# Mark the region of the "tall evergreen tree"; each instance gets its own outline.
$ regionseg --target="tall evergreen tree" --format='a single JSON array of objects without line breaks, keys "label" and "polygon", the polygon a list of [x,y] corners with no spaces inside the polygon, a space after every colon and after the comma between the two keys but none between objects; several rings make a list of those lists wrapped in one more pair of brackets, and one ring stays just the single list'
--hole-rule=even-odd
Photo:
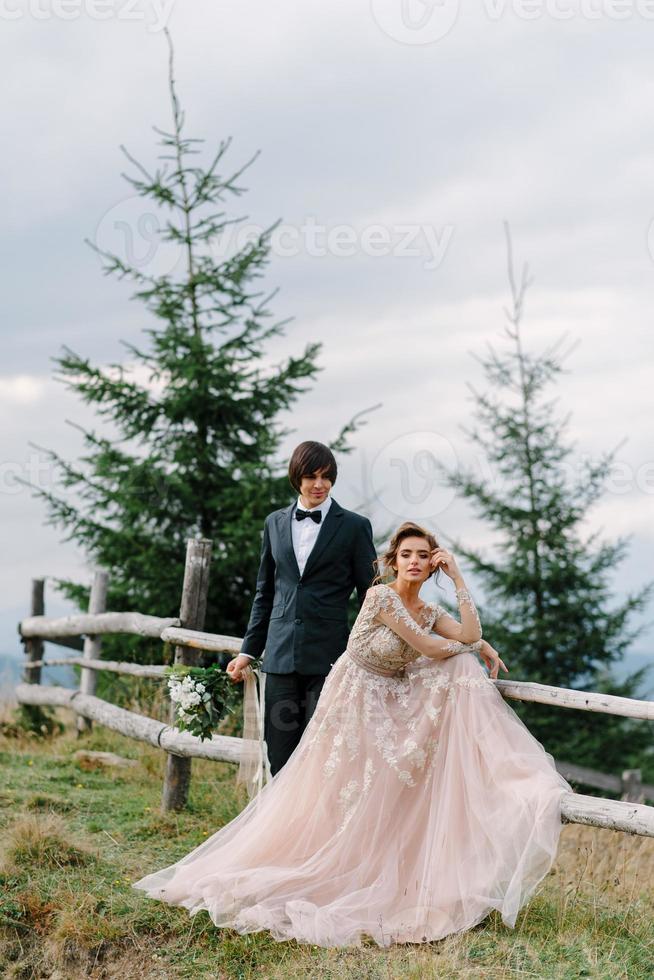
[{"label": "tall evergreen tree", "polygon": [[[475,405],[475,426],[463,431],[482,451],[493,472],[491,480],[466,466],[450,471],[439,463],[444,482],[472,502],[473,510],[497,532],[497,557],[491,557],[455,541],[452,547],[467,561],[485,591],[485,636],[502,654],[514,679],[640,697],[647,666],[618,682],[611,672],[644,627],[628,628],[631,615],[644,609],[654,587],[653,582],[616,604],[611,600],[609,576],[626,556],[627,539],[599,542],[597,531],[584,539],[580,527],[590,507],[600,498],[617,448],[593,462],[577,461],[570,465],[572,450],[563,438],[569,415],[557,420],[554,400],[546,400],[545,393],[562,371],[561,339],[542,354],[531,354],[523,345],[522,324],[526,291],[530,283],[526,265],[516,283],[509,230],[506,226],[511,303],[506,330],[508,349],[475,357],[483,368],[489,390],[483,394],[470,385]],[[652,772],[651,727],[646,722],[630,721],[613,716],[512,701],[512,705],[553,756],[608,771],[640,765]]]},{"label": "tall evergreen tree", "polygon": [[[207,167],[195,161],[200,140],[183,136],[184,119],[175,90],[172,43],[166,30],[169,47],[169,84],[173,122],[172,132],[160,130],[163,166],[151,173],[121,147],[140,175],[125,177],[140,195],[166,214],[158,239],[178,247],[184,262],[182,275],[154,275],[88,242],[102,256],[105,272],[135,282],[135,295],[155,317],[146,350],[126,342],[131,363],[102,368],[67,347],[55,359],[58,377],[115,428],[116,436],[81,429],[85,450],[80,462],[69,462],[47,449],[67,494],[34,488],[47,504],[49,523],[66,529],[66,540],[76,541],[95,563],[110,573],[109,609],[133,609],[161,616],[178,615],[187,537],[196,535],[214,541],[206,630],[241,636],[246,625],[255,583],[265,514],[290,502],[292,494],[283,462],[278,457],[281,440],[292,430],[282,428],[278,416],[291,407],[316,374],[320,343],[309,343],[302,352],[268,368],[263,363],[267,342],[281,333],[288,320],[270,324],[269,296],[253,287],[268,263],[274,225],[224,259],[224,235],[243,218],[230,218],[222,207],[226,198],[244,193],[238,179],[259,153],[243,167],[223,177],[219,172],[232,138],[224,141]],[[85,608],[89,588],[69,580],[58,581],[62,592]],[[148,660],[161,658],[160,643],[132,641],[132,656]],[[350,452],[346,438],[360,425],[356,415],[329,445],[338,453]],[[116,653],[116,640],[106,640],[107,657]]]}]

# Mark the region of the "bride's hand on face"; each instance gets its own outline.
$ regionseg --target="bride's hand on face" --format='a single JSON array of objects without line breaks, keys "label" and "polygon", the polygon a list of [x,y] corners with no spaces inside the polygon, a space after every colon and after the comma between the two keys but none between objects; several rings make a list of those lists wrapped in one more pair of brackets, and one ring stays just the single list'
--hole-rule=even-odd
[{"label": "bride's hand on face", "polygon": [[432,551],[430,560],[432,572],[441,569],[453,580],[461,575],[456,560],[451,552],[443,548],[437,548]]},{"label": "bride's hand on face", "polygon": [[492,679],[497,679],[500,666],[507,673],[508,669],[495,649],[486,641],[482,641],[482,646],[479,654],[489,671],[489,677]]}]

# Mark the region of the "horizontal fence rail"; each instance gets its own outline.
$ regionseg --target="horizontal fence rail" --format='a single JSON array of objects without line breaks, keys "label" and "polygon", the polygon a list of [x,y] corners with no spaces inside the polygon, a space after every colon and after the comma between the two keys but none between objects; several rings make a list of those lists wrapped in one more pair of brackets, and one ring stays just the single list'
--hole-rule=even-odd
[{"label": "horizontal fence rail", "polygon": [[[247,745],[241,738],[216,734],[206,741],[175,728],[172,707],[168,724],[113,705],[95,696],[95,676],[98,671],[162,680],[168,667],[100,659],[102,635],[128,634],[156,639],[175,647],[175,663],[193,665],[195,651],[239,654],[243,638],[203,632],[211,543],[205,540],[187,541],[186,569],[179,617],[162,618],[134,612],[105,612],[106,573],[96,572],[88,613],[56,618],[44,616],[43,579],[32,582],[32,614],[18,625],[26,650],[25,681],[15,688],[19,704],[69,708],[76,713],[80,732],[88,729],[93,721],[127,736],[165,750],[168,754],[162,806],[166,809],[178,809],[186,803],[192,757],[238,764]],[[556,761],[557,770],[569,781],[623,795],[620,801],[574,793],[563,795],[560,813],[564,821],[597,826],[654,837],[654,808],[640,801],[654,798],[654,786],[641,784],[639,770],[627,770],[620,776],[603,773],[567,762]],[[654,720],[654,702],[534,683],[495,679],[496,686],[504,698],[645,720]],[[41,684],[41,668],[62,665],[82,667],[79,691]],[[83,656],[45,659],[43,655],[44,641],[84,651]]]},{"label": "horizontal fence rail", "polygon": [[237,637],[209,633],[170,626],[165,628],[161,634],[161,639],[165,642],[171,642],[177,645],[199,650],[214,652],[231,652],[236,654],[240,653],[243,640]]},{"label": "horizontal fence rail", "polygon": [[96,614],[83,614],[58,618],[48,618],[44,616],[34,616],[23,620],[20,624],[20,633],[22,637],[56,641],[60,637],[69,637],[82,635],[129,634],[160,639],[162,631],[168,627],[180,626],[179,618],[162,618],[134,612],[105,612]]},{"label": "horizontal fence rail", "polygon": [[106,671],[110,673],[122,674],[155,679],[165,678],[165,673],[168,668],[164,665],[142,665],[129,662],[123,662],[88,659],[80,657],[71,657],[69,658],[57,658],[30,662],[30,669],[38,667],[67,666],[79,666],[92,671]]},{"label": "horizontal fence rail", "polygon": [[[654,720],[654,702],[627,698],[608,694],[569,689],[529,682],[510,681],[497,679],[494,683],[504,697],[521,701],[549,704],[559,707],[603,713],[645,720]],[[200,651],[240,653],[243,638],[191,630],[173,626],[166,626],[157,634],[153,633],[140,635],[158,636],[162,641]],[[164,667],[137,665],[126,662],[104,661],[79,658],[48,659],[30,662],[30,667],[43,666],[78,665],[90,669],[154,677],[163,675]],[[35,623],[37,619],[43,621],[39,632],[33,625],[29,636],[46,640],[50,638],[50,623],[61,624],[64,620],[48,620],[44,617],[34,617],[23,622]],[[107,613],[102,616],[121,615]],[[89,620],[100,618],[88,616]],[[107,635],[112,630],[103,630]]]},{"label": "horizontal fence rail", "polygon": [[637,719],[654,720],[654,702],[629,698],[607,694],[562,688],[530,682],[524,682],[497,680],[496,685],[504,697],[525,701],[554,705],[561,707],[618,715]]},{"label": "horizontal fence rail", "polygon": [[[557,768],[566,779],[588,786],[612,792],[621,792],[623,785],[623,779],[616,775],[601,772],[567,762],[556,762]],[[648,797],[654,798],[654,785],[643,785],[642,788]]]},{"label": "horizontal fence rail", "polygon": [[244,740],[233,736],[215,735],[203,741],[187,732],[181,732],[168,724],[116,706],[92,695],[85,695],[78,691],[47,685],[19,684],[15,692],[19,703],[40,706],[55,706],[69,708],[81,715],[125,736],[162,748],[178,756],[189,758],[196,757],[225,762],[239,763]]},{"label": "horizontal fence rail", "polygon": [[617,801],[575,793],[566,793],[561,799],[561,816],[564,821],[573,823],[590,825],[645,836],[654,837],[654,807],[642,804]]},{"label": "horizontal fence rail", "polygon": [[[94,671],[104,670],[111,673],[159,680],[164,679],[168,668],[163,665],[143,665],[124,662],[93,660],[76,657],[32,661],[30,667],[62,666],[75,665]],[[555,760],[557,769],[567,780],[586,786],[618,793],[625,793],[629,783],[628,778],[602,772],[565,761]],[[654,801],[654,784],[643,784],[636,778],[637,790],[646,799]],[[579,707],[583,710],[587,706],[566,704],[567,707]],[[21,692],[26,687],[28,691],[35,685],[22,685]],[[198,637],[212,636],[212,634],[198,634]],[[210,649],[202,645],[199,649]],[[638,770],[627,770],[628,774]],[[220,651],[224,650],[224,646],[220,645]],[[189,633],[193,631],[175,631]],[[501,682],[496,682],[498,687]]]},{"label": "horizontal fence rail", "polygon": [[[71,690],[47,685],[19,684],[16,690],[17,700],[23,704],[65,707],[126,736],[166,750],[175,755],[188,758],[197,757],[223,762],[238,763],[244,746],[241,738],[216,734],[204,741],[186,732],[180,732],[172,726],[110,704],[99,698]],[[575,793],[567,793],[562,797],[561,814],[565,821],[599,826],[630,833],[654,837],[654,807],[630,802],[609,800]],[[256,752],[257,745],[253,742],[252,751]]]},{"label": "horizontal fence rail", "polygon": [[622,794],[624,799],[626,793],[631,799],[630,794],[634,792],[646,799],[654,801],[654,784],[642,784],[639,770],[625,770],[621,776],[601,772],[564,761],[555,760],[556,768],[567,780],[586,786]]}]

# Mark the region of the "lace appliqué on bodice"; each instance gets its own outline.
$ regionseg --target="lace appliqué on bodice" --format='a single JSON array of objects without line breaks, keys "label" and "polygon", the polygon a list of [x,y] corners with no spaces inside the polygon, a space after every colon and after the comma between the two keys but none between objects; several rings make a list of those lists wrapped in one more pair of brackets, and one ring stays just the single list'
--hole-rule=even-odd
[{"label": "lace appliqu\u00e9 on bodice", "polygon": [[[375,623],[378,611],[386,611],[417,634],[428,634],[445,609],[434,603],[427,603],[421,614],[422,626],[411,615],[393,589],[382,584],[369,590],[353,628],[343,659],[348,666],[342,679],[343,698],[337,711],[332,708],[323,717],[319,701],[309,744],[322,743],[327,747],[323,771],[326,778],[335,777],[345,762],[353,762],[362,753],[362,731],[371,729],[374,735],[375,759],[367,757],[363,766],[364,778],[349,781],[338,796],[341,813],[340,831],[344,831],[357,807],[361,805],[380,766],[388,767],[408,787],[416,786],[435,763],[440,739],[441,715],[445,704],[453,701],[461,691],[493,696],[496,687],[483,671],[457,673],[420,654],[383,623]],[[452,641],[452,652],[471,652],[479,649],[480,643],[468,644]],[[412,664],[410,671],[403,668]]]},{"label": "lace appliqu\u00e9 on bodice", "polygon": [[398,676],[407,663],[414,661],[421,655],[386,625],[373,621],[379,612],[386,611],[397,621],[405,624],[418,635],[429,635],[432,627],[444,610],[436,604],[427,603],[421,613],[421,623],[417,622],[409,612],[395,590],[383,583],[369,589],[349,638],[346,652],[355,662],[373,672],[385,676]]}]

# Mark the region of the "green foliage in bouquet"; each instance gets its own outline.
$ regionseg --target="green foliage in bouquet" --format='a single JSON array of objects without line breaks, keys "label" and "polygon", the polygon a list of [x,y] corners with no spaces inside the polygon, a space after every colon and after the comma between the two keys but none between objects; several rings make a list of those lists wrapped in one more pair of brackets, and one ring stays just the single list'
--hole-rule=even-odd
[{"label": "green foliage in bouquet", "polygon": [[168,689],[171,700],[175,706],[176,727],[181,731],[187,731],[203,740],[211,738],[214,731],[221,720],[229,714],[233,714],[241,699],[240,691],[223,668],[218,663],[205,668],[176,664],[166,668],[165,675],[168,679]]}]

